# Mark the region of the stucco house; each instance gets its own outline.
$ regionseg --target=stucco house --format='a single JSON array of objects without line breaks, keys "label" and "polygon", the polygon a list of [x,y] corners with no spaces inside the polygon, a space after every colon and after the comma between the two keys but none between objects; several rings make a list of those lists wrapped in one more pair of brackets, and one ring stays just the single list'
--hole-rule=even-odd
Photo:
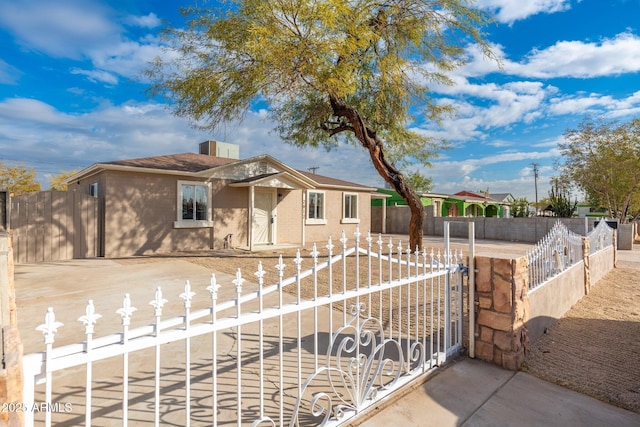
[{"label": "stucco house", "polygon": [[[423,206],[427,207],[432,206],[432,215],[436,217],[476,217],[480,216],[493,217],[507,217],[510,215],[509,210],[509,203],[508,199],[509,193],[503,193],[490,196],[478,193],[467,191],[461,191],[451,195],[436,193],[420,193],[419,196]],[[387,196],[384,198],[377,198],[371,201],[373,207],[385,207],[406,206],[407,204],[401,196],[396,191],[385,189],[378,189],[376,193]]]},{"label": "stucco house", "polygon": [[98,251],[100,256],[117,257],[187,250],[217,249],[236,247],[254,250],[264,245],[286,244],[301,245],[314,241],[325,242],[330,235],[337,238],[342,230],[352,234],[358,224],[364,230],[370,229],[370,207],[373,188],[291,168],[268,154],[240,160],[237,145],[205,140],[200,146],[200,154],[187,153],[96,163],[67,179],[69,191],[87,192],[99,200]]}]

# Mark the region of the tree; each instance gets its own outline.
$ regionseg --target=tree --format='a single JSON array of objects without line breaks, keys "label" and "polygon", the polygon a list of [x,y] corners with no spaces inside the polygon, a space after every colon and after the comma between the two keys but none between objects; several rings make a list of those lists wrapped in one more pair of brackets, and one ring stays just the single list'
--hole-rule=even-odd
[{"label": "tree", "polygon": [[424,176],[416,171],[406,173],[405,178],[408,185],[415,191],[419,193],[424,193],[432,191],[433,186],[432,179]]},{"label": "tree", "polygon": [[49,178],[50,182],[49,190],[63,191],[68,191],[67,185],[63,183],[66,179],[73,175],[78,171],[74,170],[71,170],[69,171],[62,171],[57,175],[53,176]]},{"label": "tree", "polygon": [[424,209],[416,193],[407,182],[401,170],[411,163],[427,164],[443,143],[407,128],[420,108],[427,120],[438,120],[452,111],[452,107],[429,100],[429,83],[453,84],[446,74],[464,64],[466,43],[475,42],[489,58],[493,55],[479,28],[487,22],[487,16],[470,6],[466,0],[360,0],[356,1],[336,0],[235,0],[216,10],[188,9],[183,11],[190,20],[187,29],[167,28],[165,34],[168,46],[174,50],[164,60],[158,59],[147,74],[152,79],[151,94],[164,96],[172,105],[175,114],[192,119],[193,124],[210,130],[243,117],[255,101],[268,104],[270,117],[277,123],[276,130],[284,141],[300,147],[334,147],[341,143],[359,144],[367,151],[374,167],[384,180],[406,200],[411,210],[410,247],[422,247],[422,225]]},{"label": "tree", "polygon": [[549,203],[554,213],[561,218],[571,218],[576,210],[577,206],[577,198],[572,206],[570,199],[570,194],[567,187],[557,178],[552,178],[552,184],[553,184],[549,193]]},{"label": "tree", "polygon": [[27,168],[22,164],[14,166],[8,166],[2,161],[0,161],[0,189],[7,190],[13,195],[18,195],[30,192],[40,191],[41,187],[39,182],[36,179],[36,171],[32,168]]},{"label": "tree", "polygon": [[568,130],[565,134],[565,142],[558,145],[565,160],[561,167],[562,172],[580,189],[586,194],[587,200],[607,208],[610,216],[618,219],[623,223],[628,221],[629,216],[636,218],[640,215],[640,118],[635,118],[625,124],[615,121],[593,120],[586,118],[576,129]]},{"label": "tree", "polygon": [[520,198],[515,198],[510,201],[510,209],[512,217],[516,218],[519,217],[529,217],[529,203],[526,198],[522,197]]}]

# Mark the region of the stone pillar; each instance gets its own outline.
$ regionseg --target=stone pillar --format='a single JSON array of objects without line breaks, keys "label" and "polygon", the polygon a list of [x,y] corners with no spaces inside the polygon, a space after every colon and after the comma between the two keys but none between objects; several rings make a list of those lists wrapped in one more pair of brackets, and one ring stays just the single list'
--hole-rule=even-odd
[{"label": "stone pillar", "polygon": [[[14,280],[14,270],[13,255],[10,235],[6,233],[0,233],[0,294],[2,294],[0,311],[2,319],[2,369],[0,373],[0,404],[22,402],[22,360],[23,350],[17,325]],[[0,411],[0,426],[22,426],[24,421],[21,411],[13,412]]]},{"label": "stone pillar", "polygon": [[526,323],[529,315],[529,311],[527,294],[528,290],[528,269],[526,257],[515,259],[503,259],[483,257],[476,257],[476,293],[477,297],[476,342],[475,350],[477,358],[490,362],[509,370],[518,370],[524,361],[525,353],[529,343]]}]

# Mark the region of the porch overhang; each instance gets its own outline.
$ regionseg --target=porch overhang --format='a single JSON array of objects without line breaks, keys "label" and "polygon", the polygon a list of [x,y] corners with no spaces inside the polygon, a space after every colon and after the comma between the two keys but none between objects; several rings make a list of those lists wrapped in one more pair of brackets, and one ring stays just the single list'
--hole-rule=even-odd
[{"label": "porch overhang", "polygon": [[300,179],[286,172],[277,172],[279,173],[264,174],[236,181],[229,184],[230,187],[260,187],[269,188],[288,189],[292,190],[299,189],[311,189],[316,188],[307,182]]}]

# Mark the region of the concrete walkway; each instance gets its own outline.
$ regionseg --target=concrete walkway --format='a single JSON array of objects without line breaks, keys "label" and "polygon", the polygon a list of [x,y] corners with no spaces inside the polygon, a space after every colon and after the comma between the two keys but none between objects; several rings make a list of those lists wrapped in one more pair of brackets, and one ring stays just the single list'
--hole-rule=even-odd
[{"label": "concrete walkway", "polygon": [[525,373],[508,371],[487,363],[465,357],[444,368],[427,381],[399,399],[371,413],[358,424],[369,427],[386,426],[444,427],[453,426],[516,426],[521,427],[536,426],[589,427],[613,426],[622,427],[640,426],[640,414],[633,413],[559,386],[538,379]]},{"label": "concrete walkway", "polygon": [[[465,357],[444,368],[426,382],[414,388],[402,397],[379,407],[358,424],[369,427],[386,426],[446,427],[451,426],[516,426],[521,427],[536,426],[589,427],[612,426],[623,427],[640,426],[640,414],[628,411],[557,385],[546,382],[523,372],[511,372],[481,361]],[[618,251],[618,268],[640,269],[640,245],[635,245],[632,251]]]}]

